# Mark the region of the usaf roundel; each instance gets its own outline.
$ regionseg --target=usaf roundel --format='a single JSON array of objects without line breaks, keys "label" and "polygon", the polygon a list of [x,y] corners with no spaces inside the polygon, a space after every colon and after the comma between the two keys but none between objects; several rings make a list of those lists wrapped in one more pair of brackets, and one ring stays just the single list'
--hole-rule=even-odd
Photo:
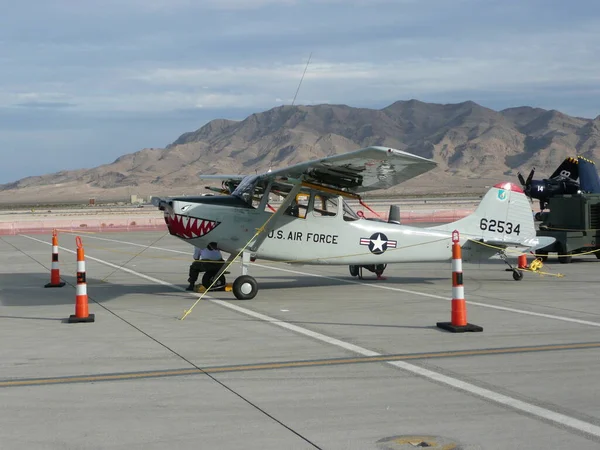
[{"label": "usaf roundel", "polygon": [[370,251],[374,254],[378,255],[383,253],[389,248],[397,248],[397,241],[393,240],[388,240],[386,235],[382,233],[378,232],[372,235],[368,238],[360,238],[360,245],[367,245]]}]

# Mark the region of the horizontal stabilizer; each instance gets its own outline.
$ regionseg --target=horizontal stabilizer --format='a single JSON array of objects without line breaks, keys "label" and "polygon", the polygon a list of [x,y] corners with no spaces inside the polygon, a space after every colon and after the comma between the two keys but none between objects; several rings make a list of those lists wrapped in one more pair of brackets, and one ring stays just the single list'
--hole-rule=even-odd
[{"label": "horizontal stabilizer", "polygon": [[483,239],[478,241],[482,243],[491,247],[497,247],[501,248],[514,247],[526,248],[529,250],[534,251],[548,246],[554,243],[556,239],[554,237],[542,236],[537,237],[528,239],[521,241],[513,241],[491,240],[487,240]]}]

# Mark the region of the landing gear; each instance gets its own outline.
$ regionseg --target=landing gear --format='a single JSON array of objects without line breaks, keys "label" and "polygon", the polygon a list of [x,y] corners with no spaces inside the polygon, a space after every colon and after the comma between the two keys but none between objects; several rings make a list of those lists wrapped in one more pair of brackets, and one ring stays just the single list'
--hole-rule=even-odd
[{"label": "landing gear", "polygon": [[232,290],[235,296],[238,300],[249,300],[255,297],[258,291],[258,285],[255,279],[248,275],[242,275],[235,279],[232,288]]},{"label": "landing gear", "polygon": [[386,264],[379,264],[377,265],[350,265],[349,267],[350,275],[354,277],[358,276],[359,279],[363,280],[363,268],[368,270],[376,274],[378,280],[383,280],[386,278],[381,276],[387,266]]},{"label": "landing gear", "polygon": [[523,277],[523,272],[518,270],[514,270],[513,273],[513,279],[516,281],[520,281]]},{"label": "landing gear", "polygon": [[502,250],[499,254],[500,258],[510,267],[505,271],[509,271],[513,273],[513,278],[515,281],[519,281],[523,279],[523,272],[512,265],[508,260],[506,253]]}]

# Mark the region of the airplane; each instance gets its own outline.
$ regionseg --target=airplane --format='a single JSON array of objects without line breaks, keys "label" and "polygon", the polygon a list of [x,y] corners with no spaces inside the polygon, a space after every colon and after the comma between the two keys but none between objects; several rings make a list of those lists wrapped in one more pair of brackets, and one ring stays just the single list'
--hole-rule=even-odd
[{"label": "airplane", "polygon": [[[227,184],[234,188],[229,195],[163,198],[153,197],[152,202],[162,210],[170,234],[194,246],[203,247],[215,241],[219,249],[231,255],[221,268],[204,274],[202,284],[206,290],[226,287],[224,272],[233,261],[241,255],[241,273],[229,287],[238,300],[254,299],[258,291],[258,282],[248,274],[250,262],[259,259],[303,265],[350,265],[351,276],[357,276],[356,266],[384,266],[393,263],[450,261],[453,230],[458,230],[465,262],[499,255],[509,267],[515,280],[523,279],[523,272],[509,262],[505,252],[508,247],[533,250],[544,247],[555,241],[553,237],[537,237],[528,199],[517,184],[508,182],[495,184],[484,196],[473,214],[452,223],[426,228],[407,226],[399,223],[368,220],[356,213],[347,203],[347,199],[361,200],[361,193],[392,187],[436,168],[436,161],[392,148],[374,146],[322,158],[261,174],[201,177],[212,179],[227,179]],[[276,210],[270,203],[270,194],[282,197],[281,205]],[[302,197],[309,201],[296,201]]]},{"label": "airplane", "polygon": [[571,195],[583,192],[590,193],[600,193],[600,178],[595,168],[594,162],[588,159],[578,156],[577,158],[569,157],[565,159],[548,179],[536,180],[532,180],[536,169],[533,168],[526,179],[518,172],[518,178],[524,190],[524,193],[531,199],[535,199],[539,200],[540,206],[540,212],[535,215],[536,220],[541,220],[543,211],[547,208],[550,198],[561,195]]}]

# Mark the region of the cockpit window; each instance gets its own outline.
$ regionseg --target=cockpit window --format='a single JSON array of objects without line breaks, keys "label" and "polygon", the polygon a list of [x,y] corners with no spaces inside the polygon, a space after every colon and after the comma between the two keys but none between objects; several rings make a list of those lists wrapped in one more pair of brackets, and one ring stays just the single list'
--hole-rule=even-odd
[{"label": "cockpit window", "polygon": [[244,178],[233,192],[232,195],[239,198],[243,200],[247,203],[253,206],[253,199],[255,190],[259,180],[259,175],[249,175]]},{"label": "cockpit window", "polygon": [[360,217],[356,214],[346,202],[347,201],[343,201],[343,217],[344,221],[350,221],[359,220]]}]

